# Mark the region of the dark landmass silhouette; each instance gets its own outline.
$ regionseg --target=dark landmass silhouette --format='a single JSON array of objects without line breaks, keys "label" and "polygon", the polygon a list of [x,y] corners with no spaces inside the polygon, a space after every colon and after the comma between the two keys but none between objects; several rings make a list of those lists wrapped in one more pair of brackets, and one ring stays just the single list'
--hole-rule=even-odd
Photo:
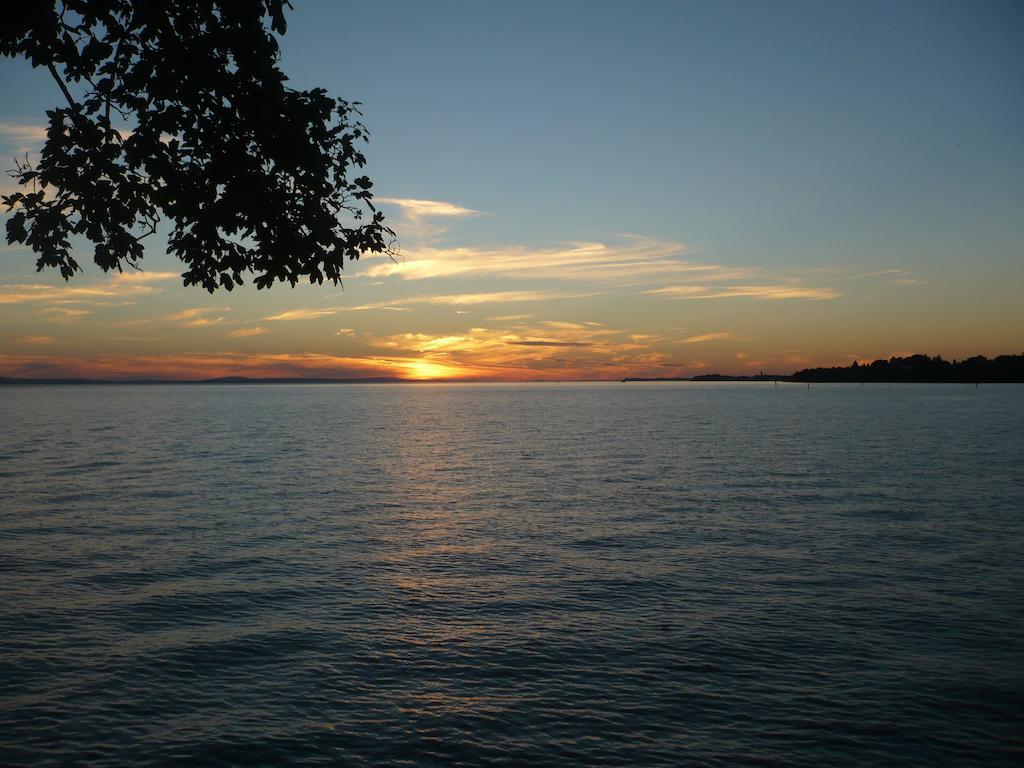
[{"label": "dark landmass silhouette", "polygon": [[[979,355],[960,361],[948,361],[920,354],[907,357],[893,357],[887,360],[880,359],[864,366],[856,362],[847,367],[815,368],[801,370],[788,375],[759,373],[755,375],[703,374],[690,377],[662,377],[658,378],[626,377],[621,382],[661,382],[684,381],[692,382],[757,381],[831,383],[1024,383],[1024,355],[1001,355],[991,359]],[[245,384],[361,384],[392,383],[414,384],[454,382],[470,383],[474,380],[448,379],[421,380],[392,377],[327,378],[278,377],[256,378],[234,376],[195,380],[161,379],[17,378],[0,376],[0,385],[40,385],[161,384],[207,384],[222,385]],[[556,380],[533,380],[525,383],[556,383]],[[562,381],[599,381],[567,379]]]},{"label": "dark landmass silhouette", "polygon": [[354,384],[377,383],[423,383],[423,381],[388,377],[338,378],[310,378],[288,377],[253,378],[237,376],[197,380],[163,379],[109,379],[61,378],[30,378],[0,377],[0,385],[31,385],[35,384],[86,385],[129,384],[208,384],[221,385],[244,384]]},{"label": "dark landmass silhouette", "polygon": [[960,361],[946,361],[941,356],[931,357],[921,354],[905,357],[893,357],[887,360],[880,359],[864,365],[855,362],[847,367],[815,368],[801,370],[789,375],[761,374],[750,376],[734,376],[722,374],[705,374],[687,378],[625,378],[625,382],[648,381],[776,381],[822,383],[838,382],[847,383],[1024,383],[1024,355],[1001,355],[991,359],[979,355]]},{"label": "dark landmass silhouette", "polygon": [[1024,383],[1024,354],[1014,355],[1003,355],[990,359],[983,356],[976,356],[960,361],[946,361],[939,356],[933,357],[919,354],[906,357],[893,357],[888,360],[877,360],[864,366],[854,362],[850,367],[817,368],[800,370],[789,378],[794,381],[833,382],[925,382],[960,383]]}]

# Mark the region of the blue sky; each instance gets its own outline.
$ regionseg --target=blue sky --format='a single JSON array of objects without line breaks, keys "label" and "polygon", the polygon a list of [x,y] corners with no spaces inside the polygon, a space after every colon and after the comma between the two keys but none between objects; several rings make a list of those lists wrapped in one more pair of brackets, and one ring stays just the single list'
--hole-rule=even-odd
[{"label": "blue sky", "polygon": [[319,83],[365,101],[374,136],[373,165],[379,185],[395,196],[449,199],[502,214],[481,236],[523,237],[539,241],[628,230],[707,244],[742,259],[763,251],[763,258],[815,264],[838,248],[845,258],[887,259],[889,249],[876,247],[879,230],[945,250],[945,239],[927,239],[941,223],[980,232],[1015,219],[1024,186],[1024,99],[1021,88],[1024,9],[1013,3],[684,3],[521,2],[515,3],[304,3],[292,18],[284,59],[300,85]]},{"label": "blue sky", "polygon": [[[282,67],[297,87],[323,86],[338,96],[361,101],[372,136],[368,169],[401,237],[405,271],[366,262],[344,289],[251,291],[209,298],[166,281],[151,284],[160,313],[149,320],[150,346],[126,344],[101,350],[94,337],[117,337],[95,326],[88,343],[77,325],[116,321],[96,311],[57,333],[40,324],[39,301],[0,304],[13,331],[0,350],[12,360],[41,355],[48,371],[95,353],[130,360],[153,348],[169,355],[321,355],[348,361],[387,355],[435,361],[416,370],[448,375],[519,376],[516,371],[617,377],[618,372],[670,374],[767,366],[776,370],[918,351],[948,356],[1021,351],[1024,321],[1019,299],[1024,283],[1024,6],[1015,2],[515,2],[298,2],[282,44]],[[15,128],[33,125],[59,96],[49,78],[19,62],[0,62],[2,152],[30,144]],[[579,243],[598,244],[619,255],[644,243],[642,281],[631,280],[621,259],[614,280],[551,267],[551,259]],[[225,319],[169,346],[166,336],[180,334],[170,317],[190,309],[209,309]],[[0,274],[8,285],[53,281],[33,274],[27,253],[7,249]],[[619,334],[606,350],[596,337],[543,323],[604,324]],[[278,331],[270,317],[308,309],[301,330]],[[240,350],[224,323],[262,329]],[[154,243],[146,262],[162,273],[178,268]],[[710,280],[681,280],[678,263],[703,265]],[[457,305],[424,299],[470,294],[498,299]],[[416,269],[424,264],[484,264],[478,271]],[[389,309],[327,312],[347,304],[391,304]],[[548,294],[548,299],[504,301],[514,293]],[[28,350],[15,338],[53,338]],[[138,303],[125,305],[123,321],[137,319]],[[582,346],[530,348],[530,340]],[[404,201],[431,201],[452,207],[423,208]],[[75,281],[102,281],[95,269]],[[488,370],[483,350],[502,363]]]}]

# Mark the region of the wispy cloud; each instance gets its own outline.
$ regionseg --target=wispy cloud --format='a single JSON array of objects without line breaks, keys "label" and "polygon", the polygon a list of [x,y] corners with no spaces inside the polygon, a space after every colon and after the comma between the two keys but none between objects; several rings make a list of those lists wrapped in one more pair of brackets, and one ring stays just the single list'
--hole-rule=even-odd
[{"label": "wispy cloud", "polygon": [[330,308],[311,309],[307,308],[285,311],[263,318],[269,321],[283,321],[315,319],[321,317],[332,316],[346,310],[342,307],[334,307]]},{"label": "wispy cloud", "polygon": [[129,295],[141,295],[158,293],[162,290],[152,286],[140,284],[136,281],[112,279],[103,283],[94,283],[83,285],[13,284],[0,285],[0,304],[15,304],[42,301],[46,301],[61,304],[94,302],[99,299]]},{"label": "wispy cloud", "polygon": [[[0,154],[7,156],[34,153],[40,148],[46,138],[47,126],[43,124],[24,122],[8,119],[0,119]],[[40,187],[34,184],[22,185],[5,173],[0,176],[0,196],[8,196],[18,192],[40,191]],[[46,198],[51,198],[49,188],[43,191]]]},{"label": "wispy cloud", "polygon": [[221,308],[187,308],[176,313],[169,315],[166,319],[173,321],[187,320],[205,314],[216,311],[222,311]]},{"label": "wispy cloud", "polygon": [[843,282],[879,279],[892,286],[901,286],[926,284],[927,281],[913,276],[909,270],[901,268],[889,268],[842,276],[835,276],[830,279],[836,282]]},{"label": "wispy cloud", "polygon": [[341,313],[378,310],[383,311],[408,311],[407,307],[399,306],[400,301],[391,301],[350,306],[341,306],[318,308],[303,308],[285,311],[263,318],[269,321],[282,321],[305,320],[333,316]]},{"label": "wispy cloud", "polygon": [[138,270],[131,270],[114,274],[113,280],[122,283],[128,283],[132,284],[164,281],[171,280],[181,280],[181,274],[174,272]]},{"label": "wispy cloud", "polygon": [[242,338],[260,335],[266,332],[266,329],[258,326],[251,327],[243,328],[229,332],[226,336],[233,338]]},{"label": "wispy cloud", "polygon": [[90,315],[90,310],[62,307],[48,307],[42,310],[42,314],[55,316],[51,319],[70,320]]},{"label": "wispy cloud", "polygon": [[700,343],[716,340],[729,339],[734,337],[734,332],[713,332],[703,334],[690,336],[682,339],[679,339],[677,343],[689,344]]},{"label": "wispy cloud", "polygon": [[440,201],[404,198],[378,197],[375,202],[397,206],[408,216],[417,217],[456,217],[477,216],[482,214],[482,212],[448,202]]},{"label": "wispy cloud", "polygon": [[18,145],[18,149],[27,144],[34,145],[42,144],[46,140],[47,126],[43,124],[27,122],[21,122],[3,118],[0,122],[0,142],[7,145],[14,144]]},{"label": "wispy cloud", "polygon": [[[413,243],[424,244],[435,240],[447,231],[447,226],[438,222],[442,221],[484,215],[483,212],[445,201],[384,197],[376,198],[376,202],[397,207],[399,211],[397,218],[392,220],[392,226],[404,244]],[[388,274],[386,271],[378,274]]]},{"label": "wispy cloud", "polygon": [[571,331],[582,330],[587,330],[587,325],[583,324],[565,321],[555,321],[547,320],[542,322],[546,327],[562,330],[567,330]]},{"label": "wispy cloud", "polygon": [[509,341],[508,344],[515,346],[557,347],[565,347],[569,348],[588,347],[593,346],[593,342],[579,342],[565,341],[543,340],[520,340],[518,341]]},{"label": "wispy cloud", "polygon": [[416,296],[385,302],[351,306],[340,306],[316,308],[303,308],[285,311],[263,318],[269,321],[307,320],[333,316],[341,313],[372,310],[393,311],[409,311],[410,307],[405,305],[436,304],[461,306],[483,304],[497,304],[577,298],[594,295],[590,293],[545,291],[505,291],[498,292],[466,293],[434,296],[426,295]]},{"label": "wispy cloud", "polygon": [[751,277],[751,270],[685,260],[679,257],[689,249],[683,244],[633,236],[623,236],[618,243],[576,242],[561,247],[537,249],[516,246],[490,249],[470,247],[451,248],[415,247],[407,251],[400,261],[373,264],[363,274],[370,277],[399,276],[407,280],[453,277],[494,276],[539,279],[587,280],[619,285],[637,285],[684,275],[700,275],[700,279],[718,281]]},{"label": "wispy cloud", "polygon": [[[11,119],[0,119],[0,145],[10,146],[15,145],[18,151],[30,151],[39,147],[46,141],[48,128],[46,124],[36,122]],[[133,131],[123,126],[113,126],[123,139],[129,138]],[[166,141],[162,136],[161,140]]]},{"label": "wispy cloud", "polygon": [[878,277],[887,277],[891,278],[908,276],[910,274],[907,270],[895,268],[890,268],[840,277],[835,279],[842,281],[852,281],[868,279]]},{"label": "wispy cloud", "polygon": [[[822,300],[838,298],[841,294],[833,288],[807,285],[801,280],[781,280],[763,275],[763,270],[753,267],[716,264],[686,258],[693,250],[683,243],[633,235],[623,235],[613,242],[580,241],[544,248],[517,246],[491,247],[442,247],[429,243],[430,237],[424,237],[405,248],[402,260],[370,263],[361,274],[369,278],[400,277],[405,280],[487,277],[591,282],[609,288],[637,287],[645,295],[692,299],[749,298],[767,300],[805,299]],[[388,202],[401,206],[403,213],[412,219],[477,215],[473,209],[438,201],[386,198]],[[872,277],[907,278],[905,270],[887,269],[844,278],[857,279]],[[437,297],[433,303],[444,303],[444,297]]]},{"label": "wispy cloud", "polygon": [[226,319],[226,316],[222,315],[211,317],[212,313],[230,311],[229,307],[215,307],[211,308],[189,308],[170,315],[166,319],[173,322],[177,322],[181,327],[206,327],[218,325]]},{"label": "wispy cloud", "polygon": [[837,298],[841,295],[838,291],[828,288],[818,288],[793,285],[747,285],[733,286],[676,285],[644,291],[644,295],[654,295],[682,299],[711,299],[750,298],[770,300],[801,299],[824,300]]},{"label": "wispy cloud", "polygon": [[470,293],[425,297],[416,298],[412,301],[424,301],[429,303],[461,305],[514,303],[563,299],[581,298],[593,295],[592,293],[541,291],[502,291],[504,292]]},{"label": "wispy cloud", "polygon": [[30,335],[28,336],[22,336],[15,338],[15,341],[19,343],[33,345],[46,345],[54,343],[56,340],[54,337],[42,335]]},{"label": "wispy cloud", "polygon": [[834,279],[838,281],[856,281],[877,278],[884,279],[888,285],[897,286],[918,285],[927,283],[927,281],[913,276],[909,270],[901,268],[889,268],[835,278]]}]

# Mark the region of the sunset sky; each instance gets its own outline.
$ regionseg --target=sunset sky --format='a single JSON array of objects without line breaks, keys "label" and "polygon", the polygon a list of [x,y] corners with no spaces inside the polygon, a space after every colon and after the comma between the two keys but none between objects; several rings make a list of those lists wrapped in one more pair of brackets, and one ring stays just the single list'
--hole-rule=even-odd
[{"label": "sunset sky", "polygon": [[[201,378],[225,375],[506,379],[616,379],[628,376],[777,372],[920,352],[950,357],[1024,352],[1024,9],[1020,2],[591,2],[293,2],[281,65],[296,87],[324,86],[335,95],[361,102],[372,136],[366,169],[402,248],[396,262],[378,256],[349,264],[345,284],[214,293],[181,286],[180,264],[150,237],[143,272],[108,277],[92,264],[87,245],[77,256],[87,270],[66,284],[54,273],[37,273],[28,248],[0,246],[0,375]],[[45,110],[61,102],[53,80],[21,61],[0,62],[0,156],[38,153]]]}]

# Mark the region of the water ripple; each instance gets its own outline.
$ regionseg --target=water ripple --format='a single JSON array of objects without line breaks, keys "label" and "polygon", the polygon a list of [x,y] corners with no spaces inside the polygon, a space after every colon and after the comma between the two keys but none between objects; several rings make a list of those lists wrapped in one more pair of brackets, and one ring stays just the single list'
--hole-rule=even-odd
[{"label": "water ripple", "polygon": [[0,473],[0,763],[7,765],[407,766],[638,765],[928,766],[1017,765],[1024,755],[1024,536],[1024,388],[943,386],[778,388],[756,386],[99,387],[13,389],[1,404]]}]

